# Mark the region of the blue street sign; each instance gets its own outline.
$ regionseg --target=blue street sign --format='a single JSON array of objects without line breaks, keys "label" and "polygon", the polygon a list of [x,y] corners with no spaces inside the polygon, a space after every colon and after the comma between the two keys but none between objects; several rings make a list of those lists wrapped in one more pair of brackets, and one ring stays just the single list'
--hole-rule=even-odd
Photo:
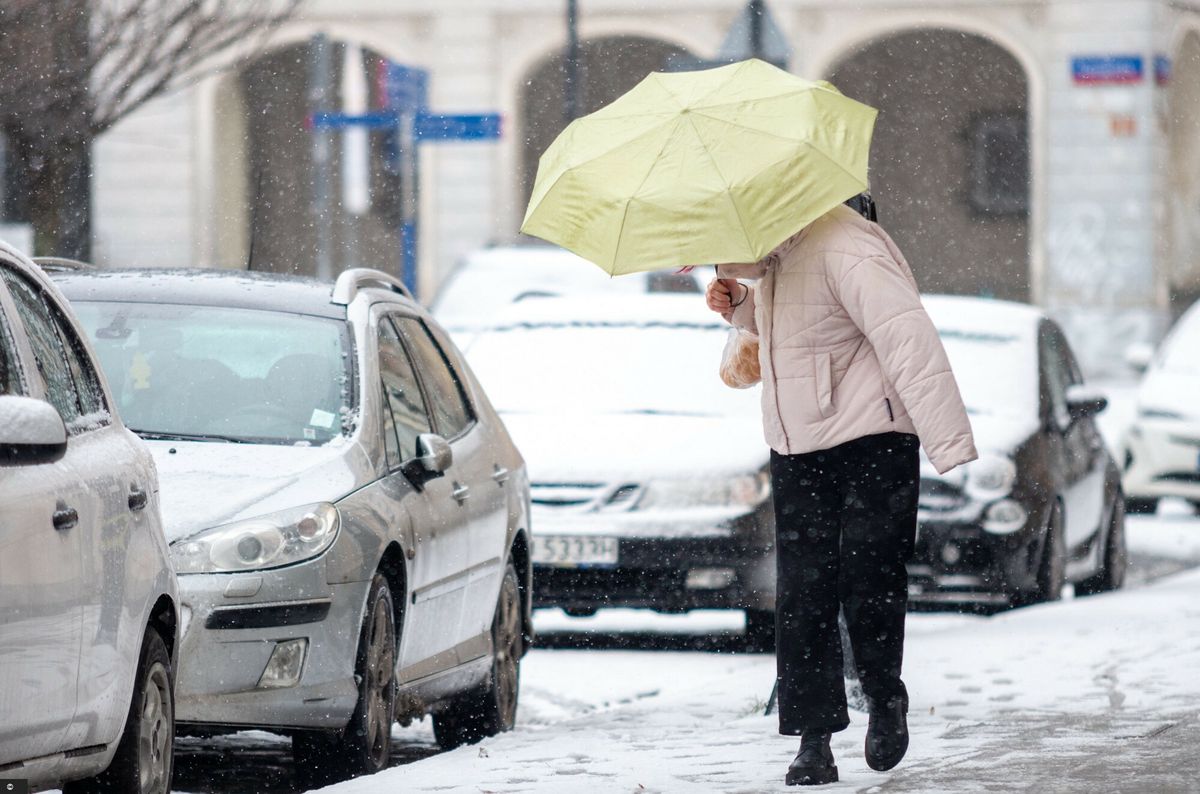
[{"label": "blue street sign", "polygon": [[418,113],[413,121],[413,134],[416,141],[471,141],[494,140],[501,137],[502,119],[499,113],[449,115]]},{"label": "blue street sign", "polygon": [[1097,85],[1132,84],[1142,82],[1144,74],[1144,64],[1142,56],[1130,55],[1110,55],[1072,58],[1071,64],[1074,83],[1082,85]]},{"label": "blue street sign", "polygon": [[358,115],[330,112],[322,112],[314,113],[310,119],[311,126],[315,129],[344,129],[350,127],[363,127],[369,129],[394,129],[398,122],[398,114],[392,111],[379,111]]}]

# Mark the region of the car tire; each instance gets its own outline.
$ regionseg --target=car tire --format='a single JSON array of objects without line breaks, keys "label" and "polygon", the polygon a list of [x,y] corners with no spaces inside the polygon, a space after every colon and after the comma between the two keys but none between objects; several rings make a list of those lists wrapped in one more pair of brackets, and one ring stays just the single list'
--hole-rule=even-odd
[{"label": "car tire", "polygon": [[1114,502],[1105,539],[1104,551],[1100,568],[1094,575],[1076,585],[1075,594],[1084,596],[1113,591],[1121,588],[1124,584],[1128,560],[1125,538],[1125,509],[1123,500],[1118,497]]},{"label": "car tire", "polygon": [[451,749],[511,730],[515,723],[519,691],[519,676],[520,660],[523,654],[522,608],[519,582],[515,567],[509,562],[502,580],[492,627],[493,652],[492,669],[487,681],[481,686],[449,700],[433,713],[432,721],[436,742],[444,749]]},{"label": "car tire", "polygon": [[775,612],[771,610],[755,609],[745,609],[745,629],[744,636],[747,649],[752,652],[774,653],[776,646],[776,633]]},{"label": "car tire", "polygon": [[1060,504],[1056,502],[1051,508],[1046,528],[1035,576],[1036,584],[1032,590],[1020,594],[1012,599],[1013,606],[1019,607],[1060,600],[1065,582],[1065,546],[1063,512]]},{"label": "car tire", "polygon": [[1126,514],[1148,514],[1152,515],[1156,513],[1159,500],[1156,498],[1134,497],[1126,497],[1124,500],[1124,510]]},{"label": "car tire", "polygon": [[332,782],[341,778],[377,773],[387,767],[390,759],[391,728],[395,718],[396,690],[395,665],[397,647],[394,604],[390,588],[385,577],[377,572],[369,589],[357,653],[355,677],[360,684],[356,706],[347,727],[338,733],[308,732],[293,734],[292,751],[298,776],[308,782]]},{"label": "car tire", "polygon": [[169,654],[162,638],[154,629],[148,629],[143,640],[128,717],[115,754],[107,769],[94,777],[68,783],[63,788],[64,794],[167,794],[171,789],[175,727],[174,720],[174,675]]}]

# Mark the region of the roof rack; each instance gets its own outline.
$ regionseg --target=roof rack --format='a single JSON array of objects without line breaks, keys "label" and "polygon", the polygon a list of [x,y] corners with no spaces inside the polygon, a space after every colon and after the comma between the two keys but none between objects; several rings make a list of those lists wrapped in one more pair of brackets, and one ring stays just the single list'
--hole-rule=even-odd
[{"label": "roof rack", "polygon": [[69,258],[49,256],[31,257],[32,261],[44,270],[50,272],[70,272],[84,270],[93,270],[97,269],[95,265],[82,261]]},{"label": "roof rack", "polygon": [[345,271],[338,276],[331,294],[331,303],[342,305],[349,305],[354,299],[360,289],[369,288],[379,288],[396,292],[413,301],[413,295],[405,285],[396,277],[378,270],[366,268],[353,268]]}]

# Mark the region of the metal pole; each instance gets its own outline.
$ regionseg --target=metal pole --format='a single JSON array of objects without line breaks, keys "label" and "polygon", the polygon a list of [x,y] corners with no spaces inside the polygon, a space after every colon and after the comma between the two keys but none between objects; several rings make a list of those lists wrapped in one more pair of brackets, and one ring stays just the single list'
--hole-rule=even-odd
[{"label": "metal pole", "polygon": [[[331,132],[322,128],[313,129],[313,220],[316,237],[316,277],[326,280],[333,279],[332,243],[333,233],[332,201],[330,193],[331,173]],[[329,111],[329,88],[332,78],[332,49],[328,37],[319,33],[312,37],[309,83],[309,105],[311,114]]]},{"label": "metal pole", "polygon": [[750,50],[752,57],[762,59],[764,54],[763,39],[763,24],[764,0],[750,0],[749,7],[750,18],[749,23]]},{"label": "metal pole", "polygon": [[564,114],[566,123],[570,123],[580,115],[579,70],[580,51],[578,31],[578,5],[577,0],[567,0],[566,11],[567,39],[564,68]]}]

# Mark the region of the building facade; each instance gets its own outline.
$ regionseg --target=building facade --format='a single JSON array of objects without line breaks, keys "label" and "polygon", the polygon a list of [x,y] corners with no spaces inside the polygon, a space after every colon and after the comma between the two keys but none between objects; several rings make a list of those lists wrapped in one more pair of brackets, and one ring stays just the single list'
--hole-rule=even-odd
[{"label": "building facade", "polygon": [[[805,77],[831,80],[844,92],[881,109],[872,156],[872,184],[883,222],[906,253],[924,289],[1026,300],[1044,306],[1063,323],[1089,371],[1115,370],[1129,341],[1158,338],[1174,312],[1200,296],[1200,0],[857,0],[767,0],[772,28],[791,48],[788,68]],[[96,257],[104,264],[258,267],[312,273],[319,240],[335,249],[334,266],[369,265],[395,270],[401,253],[397,228],[408,196],[419,206],[419,289],[427,298],[462,255],[483,245],[515,242],[538,155],[563,125],[564,0],[310,0],[267,49],[240,68],[153,103],[101,138],[96,151]],[[352,212],[338,200],[342,132],[316,133],[306,121],[313,108],[313,35],[324,33],[336,49],[331,85],[345,85],[346,70],[364,70],[371,106],[381,105],[386,91],[375,79],[384,60],[429,70],[429,108],[440,113],[500,112],[503,134],[493,142],[443,142],[419,147],[419,193],[389,164],[394,141],[372,132],[369,158],[371,206]],[[586,112],[619,95],[648,72],[688,58],[713,59],[746,4],[741,0],[580,0],[581,102]],[[333,199],[314,202],[315,135],[321,134],[332,152],[322,189]],[[334,89],[325,105],[345,105]]]}]

